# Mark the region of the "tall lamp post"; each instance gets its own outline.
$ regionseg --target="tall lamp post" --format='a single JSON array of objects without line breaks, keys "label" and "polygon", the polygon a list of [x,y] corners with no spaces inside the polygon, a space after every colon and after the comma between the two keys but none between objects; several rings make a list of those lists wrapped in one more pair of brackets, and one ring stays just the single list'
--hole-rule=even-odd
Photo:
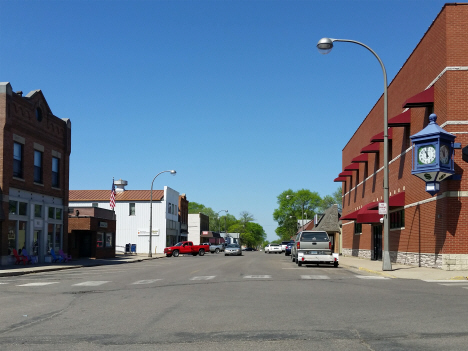
[{"label": "tall lamp post", "polygon": [[175,170],[167,170],[159,173],[153,178],[151,186],[150,199],[150,218],[149,237],[149,250],[148,257],[152,257],[152,199],[153,185],[154,181],[160,174],[164,173],[169,172],[173,175],[177,174]]},{"label": "tall lamp post", "polygon": [[390,258],[389,243],[389,223],[388,219],[389,201],[389,177],[388,144],[388,116],[387,112],[388,110],[387,87],[387,76],[384,64],[378,55],[368,46],[360,42],[352,40],[344,39],[323,38],[318,41],[317,47],[322,54],[327,54],[333,49],[333,42],[348,42],[360,45],[367,49],[376,57],[380,64],[383,72],[384,84],[384,159],[384,201],[386,209],[386,214],[384,214],[384,247],[382,269],[384,271],[392,270],[392,266]]},{"label": "tall lamp post", "polygon": [[[217,212],[218,222],[218,230],[220,234],[220,226],[219,213],[224,211],[224,213],[225,211],[227,215],[228,211],[229,210],[221,210]],[[226,217],[225,219],[225,228],[226,226]],[[227,230],[226,233],[227,235]]]}]

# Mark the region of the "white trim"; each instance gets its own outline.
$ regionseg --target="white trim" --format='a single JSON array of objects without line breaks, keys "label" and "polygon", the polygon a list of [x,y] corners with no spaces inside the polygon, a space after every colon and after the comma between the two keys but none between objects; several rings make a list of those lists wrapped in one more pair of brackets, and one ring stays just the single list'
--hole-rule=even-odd
[{"label": "white trim", "polygon": [[448,197],[455,197],[459,198],[464,197],[468,197],[468,191],[448,191],[429,199],[428,199],[420,201],[410,204],[404,206],[405,209],[408,208],[435,201]]}]

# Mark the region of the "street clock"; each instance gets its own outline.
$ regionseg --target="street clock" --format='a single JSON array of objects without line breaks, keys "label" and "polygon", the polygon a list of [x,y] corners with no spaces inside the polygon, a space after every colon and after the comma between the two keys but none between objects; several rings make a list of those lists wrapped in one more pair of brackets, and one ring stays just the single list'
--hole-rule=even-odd
[{"label": "street clock", "polygon": [[454,174],[454,145],[455,135],[449,133],[440,127],[436,122],[437,118],[436,114],[429,115],[429,123],[424,129],[410,137],[413,145],[412,164],[412,174],[417,176],[426,182],[426,191],[432,195],[436,194],[440,189],[440,181],[441,181]]}]

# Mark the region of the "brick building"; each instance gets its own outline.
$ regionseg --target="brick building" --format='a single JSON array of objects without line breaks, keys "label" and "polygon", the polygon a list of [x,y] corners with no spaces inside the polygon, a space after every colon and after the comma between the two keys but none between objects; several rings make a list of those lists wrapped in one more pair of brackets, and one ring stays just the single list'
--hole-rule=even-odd
[{"label": "brick building", "polygon": [[51,248],[67,250],[67,222],[69,170],[69,160],[71,149],[71,121],[54,116],[41,90],[35,90],[24,96],[22,92],[13,92],[9,82],[0,83],[0,162],[1,166],[0,179],[0,194],[2,201],[0,216],[0,256],[2,265],[11,263],[11,256],[13,249],[20,250],[26,249],[30,255],[38,256],[39,262],[44,262]]},{"label": "brick building", "polygon": [[[438,116],[437,123],[448,132],[456,136],[455,142],[461,143],[462,147],[468,145],[468,42],[465,37],[468,32],[468,4],[446,4],[388,87],[389,145],[389,219],[390,223],[389,246],[391,261],[406,264],[440,268],[448,270],[468,269],[468,177],[465,172],[468,166],[462,159],[460,150],[455,150],[455,171],[459,179],[449,178],[441,182],[439,192],[433,196],[425,192],[425,182],[412,174],[412,147],[410,136],[422,130],[428,123],[428,117],[432,112]],[[343,184],[343,214],[342,218],[343,254],[381,260],[382,244],[382,226],[376,205],[383,200],[383,95],[367,116],[344,148],[342,154],[343,172],[334,180]]]}]

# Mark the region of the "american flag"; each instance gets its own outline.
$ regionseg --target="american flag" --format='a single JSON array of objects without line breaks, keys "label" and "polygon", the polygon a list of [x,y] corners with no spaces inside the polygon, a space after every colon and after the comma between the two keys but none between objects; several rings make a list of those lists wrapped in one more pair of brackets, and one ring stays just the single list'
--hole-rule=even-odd
[{"label": "american flag", "polygon": [[115,207],[115,190],[114,179],[112,183],[112,188],[110,198],[110,206],[113,211]]}]

